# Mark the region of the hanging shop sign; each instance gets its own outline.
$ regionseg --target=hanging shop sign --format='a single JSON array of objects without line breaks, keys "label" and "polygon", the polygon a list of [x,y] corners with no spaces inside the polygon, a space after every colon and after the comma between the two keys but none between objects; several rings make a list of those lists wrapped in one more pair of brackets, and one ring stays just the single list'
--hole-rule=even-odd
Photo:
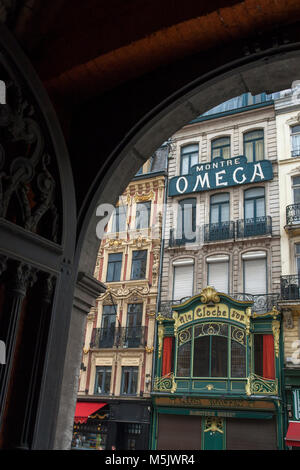
[{"label": "hanging shop sign", "polygon": [[248,162],[246,156],[239,156],[234,158],[228,159],[215,158],[212,162],[206,163],[201,163],[194,165],[191,169],[189,174],[171,178],[169,184],[169,196],[175,196],[194,193],[215,189],[223,189],[227,187],[252,183],[258,183],[273,179],[273,174],[272,163],[268,160],[263,160],[256,162]]}]

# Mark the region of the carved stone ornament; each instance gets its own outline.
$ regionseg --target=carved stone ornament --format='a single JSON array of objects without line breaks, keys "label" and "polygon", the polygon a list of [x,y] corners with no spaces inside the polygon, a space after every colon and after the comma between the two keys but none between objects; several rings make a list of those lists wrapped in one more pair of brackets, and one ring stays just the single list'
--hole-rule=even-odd
[{"label": "carved stone ornament", "polygon": [[60,180],[57,166],[52,154],[51,137],[45,134],[44,130],[45,126],[33,104],[33,99],[27,90],[19,84],[16,71],[7,62],[2,55],[0,66],[1,79],[6,83],[6,104],[1,104],[0,111],[0,217],[54,242],[59,242],[59,213],[61,209],[60,193],[57,184]]},{"label": "carved stone ornament", "polygon": [[220,302],[220,298],[218,294],[214,288],[210,286],[205,287],[200,294],[201,296],[200,298],[202,303],[212,303],[210,302],[216,303]]},{"label": "carved stone ornament", "polygon": [[285,327],[288,329],[293,329],[294,325],[293,321],[293,317],[291,309],[282,309],[283,319],[284,317]]}]

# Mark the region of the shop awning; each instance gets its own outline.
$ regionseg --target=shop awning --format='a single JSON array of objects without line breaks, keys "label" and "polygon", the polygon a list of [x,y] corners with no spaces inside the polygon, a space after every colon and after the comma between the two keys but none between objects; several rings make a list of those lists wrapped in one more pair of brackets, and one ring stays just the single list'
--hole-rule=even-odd
[{"label": "shop awning", "polygon": [[300,447],[300,421],[290,421],[285,440],[286,440],[286,445],[289,446]]},{"label": "shop awning", "polygon": [[78,402],[76,405],[75,415],[74,420],[76,423],[86,423],[88,417],[105,406],[108,403],[102,403],[104,402],[99,403],[85,402]]}]

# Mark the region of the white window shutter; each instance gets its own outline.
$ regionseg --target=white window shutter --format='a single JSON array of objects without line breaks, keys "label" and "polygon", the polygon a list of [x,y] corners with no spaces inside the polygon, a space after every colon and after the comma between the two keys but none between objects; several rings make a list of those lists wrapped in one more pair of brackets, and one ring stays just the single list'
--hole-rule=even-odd
[{"label": "white window shutter", "polygon": [[174,273],[173,296],[173,300],[179,300],[185,297],[189,297],[193,295],[193,276],[194,264],[188,264],[186,265],[174,265]]},{"label": "white window shutter", "polygon": [[257,294],[266,294],[267,290],[267,279],[266,258],[250,259],[244,259],[244,292],[254,295]]},{"label": "white window shutter", "polygon": [[217,292],[228,293],[228,288],[229,280],[228,276],[229,272],[229,264],[227,260],[222,262],[208,262],[208,285],[214,287]]}]

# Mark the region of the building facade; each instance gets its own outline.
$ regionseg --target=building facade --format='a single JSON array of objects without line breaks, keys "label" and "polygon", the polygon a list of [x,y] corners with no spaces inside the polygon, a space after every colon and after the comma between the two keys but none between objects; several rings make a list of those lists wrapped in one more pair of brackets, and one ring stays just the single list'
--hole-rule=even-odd
[{"label": "building facade", "polygon": [[77,407],[75,413],[73,447],[132,450],[148,448],[151,407],[151,398],[152,362],[154,346],[155,320],[160,272],[162,216],[164,198],[168,144],[164,144],[139,171],[122,195],[109,221],[99,250],[94,277],[106,284],[107,291],[98,298],[95,306],[88,315],[80,376]]},{"label": "building facade", "polygon": [[284,358],[285,394],[288,416],[287,422],[286,445],[291,448],[300,447],[300,416],[299,412],[300,398],[300,295],[299,291],[300,261],[300,141],[300,102],[299,95],[300,91],[299,82],[294,82],[292,89],[283,92],[281,98],[275,101],[275,108],[277,129],[279,182],[281,250],[282,256],[282,267],[280,305],[283,317]]},{"label": "building facade", "polygon": [[228,102],[193,121],[173,135],[168,174],[168,203],[165,230],[169,239],[164,248],[161,296],[157,320],[158,339],[155,360],[156,369],[152,395],[153,403],[153,415],[151,449],[282,449],[284,422],[282,408],[282,341],[281,314],[277,306],[280,293],[281,260],[280,251],[280,226],[279,191],[274,96],[264,95],[256,96],[244,95]]}]

